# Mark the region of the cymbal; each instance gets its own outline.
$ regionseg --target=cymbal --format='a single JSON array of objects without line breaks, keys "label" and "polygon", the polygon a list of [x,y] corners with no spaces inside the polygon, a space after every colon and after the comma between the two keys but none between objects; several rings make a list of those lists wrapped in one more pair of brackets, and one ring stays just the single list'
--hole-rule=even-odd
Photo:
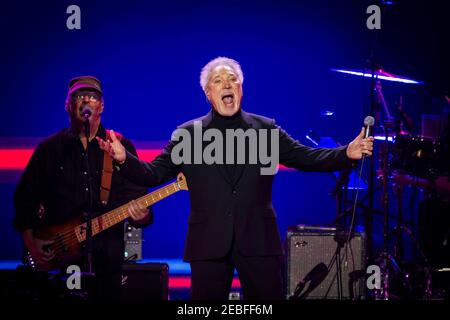
[{"label": "cymbal", "polygon": [[[424,82],[408,78],[403,76],[397,75],[387,72],[380,68],[375,71],[374,76],[377,79],[396,82],[408,84],[413,84],[417,85],[425,83]],[[334,69],[330,69],[331,71],[336,72],[353,75],[363,77],[372,78],[372,70],[356,70]]]},{"label": "cymbal", "polygon": [[385,141],[386,141],[386,139],[390,142],[394,142],[395,140],[395,135],[392,135],[392,134],[387,137],[384,135],[374,135],[374,140]]}]

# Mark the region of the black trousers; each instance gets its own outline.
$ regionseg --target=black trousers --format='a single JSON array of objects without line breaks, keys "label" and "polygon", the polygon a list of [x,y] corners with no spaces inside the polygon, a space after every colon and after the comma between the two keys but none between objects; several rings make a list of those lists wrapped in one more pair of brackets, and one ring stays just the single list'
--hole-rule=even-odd
[{"label": "black trousers", "polygon": [[[120,223],[121,227],[115,227],[109,230],[108,230],[94,238],[93,249],[93,269],[95,276],[91,284],[91,293],[90,298],[104,300],[116,300],[120,299],[122,294],[121,290],[123,257],[124,248],[123,233],[123,225]],[[86,255],[83,259],[84,271],[88,270],[87,258]]]},{"label": "black trousers", "polygon": [[234,241],[228,254],[224,258],[218,259],[194,261],[190,262],[191,268],[191,300],[228,300],[233,278],[234,270],[236,268],[242,288],[244,299],[249,300],[280,300],[284,299],[284,290],[283,281],[284,265],[282,256],[259,256],[255,257],[243,256],[239,251]]}]

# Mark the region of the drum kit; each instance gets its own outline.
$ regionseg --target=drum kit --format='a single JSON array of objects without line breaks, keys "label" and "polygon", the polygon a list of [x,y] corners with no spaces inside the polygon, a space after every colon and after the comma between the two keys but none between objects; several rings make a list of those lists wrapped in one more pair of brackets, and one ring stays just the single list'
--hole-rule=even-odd
[{"label": "drum kit", "polygon": [[[379,181],[383,194],[381,198],[382,211],[384,216],[383,227],[383,250],[371,261],[380,263],[384,280],[380,290],[376,292],[374,298],[379,299],[391,299],[398,297],[392,284],[392,274],[401,275],[404,285],[414,272],[406,272],[399,267],[398,261],[402,260],[403,239],[402,234],[406,234],[412,241],[413,246],[423,258],[425,274],[421,281],[421,298],[428,298],[432,297],[431,282],[431,271],[433,267],[427,259],[414,235],[404,222],[402,208],[403,187],[407,186],[421,189],[434,193],[442,193],[450,200],[450,176],[449,119],[444,117],[444,113],[433,118],[435,122],[430,124],[428,115],[422,115],[422,129],[421,134],[415,134],[413,122],[403,108],[401,96],[397,106],[396,119],[392,116],[385,99],[381,85],[383,81],[397,82],[407,85],[420,85],[424,82],[393,74],[379,68],[374,70],[358,70],[330,69],[334,72],[359,77],[372,78],[372,84],[371,103],[378,105],[373,115],[377,121],[374,130],[374,136],[379,151],[378,155],[379,165],[375,171],[374,165],[368,169],[377,173],[371,175]],[[397,211],[395,228],[391,229],[389,198],[392,194],[396,197]],[[447,185],[442,189],[437,188],[436,180],[447,180]],[[390,243],[391,239],[395,239],[394,253],[390,255]],[[380,113],[385,114],[382,122]]]},{"label": "drum kit", "polygon": [[[397,107],[398,109],[399,119],[394,119],[388,107],[382,91],[381,80],[389,81],[414,85],[419,85],[425,82],[386,72],[382,69],[378,69],[374,74],[366,70],[355,70],[331,69],[331,71],[362,77],[375,77],[376,81],[376,85],[375,92],[377,96],[378,103],[382,106],[385,114],[385,119],[382,124],[378,123],[378,130],[375,129],[374,140],[388,142],[390,147],[388,151],[389,168],[392,173],[390,177],[400,183],[409,184],[414,183],[413,180],[417,180],[421,181],[420,186],[424,187],[426,186],[430,187],[433,180],[440,176],[450,176],[450,160],[449,133],[443,132],[449,129],[450,121],[443,116],[438,116],[438,119],[428,120],[429,115],[422,115],[422,126],[424,127],[421,134],[414,134],[412,120],[403,109],[401,96]],[[425,128],[434,125],[440,126],[434,131]],[[382,174],[378,171],[378,175]],[[424,183],[427,179],[428,183]]]},{"label": "drum kit", "polygon": [[[429,120],[429,115],[422,115],[422,126],[424,127],[421,134],[413,134],[413,127],[412,120],[403,109],[401,96],[397,106],[398,112],[398,119],[393,118],[384,97],[381,85],[381,80],[413,85],[419,85],[424,84],[424,82],[387,72],[382,69],[378,69],[373,73],[367,70],[357,70],[331,69],[331,71],[355,76],[366,77],[374,77],[376,81],[375,91],[378,102],[382,107],[385,114],[385,120],[383,124],[378,123],[378,130],[375,130],[374,138],[378,141],[387,141],[393,145],[392,156],[389,164],[395,175],[408,175],[419,178],[432,180],[439,176],[448,176],[450,172],[450,165],[449,148],[448,137],[443,135],[443,131],[449,127],[448,119],[439,115],[437,119]],[[435,125],[441,126],[433,131],[425,128]]]}]

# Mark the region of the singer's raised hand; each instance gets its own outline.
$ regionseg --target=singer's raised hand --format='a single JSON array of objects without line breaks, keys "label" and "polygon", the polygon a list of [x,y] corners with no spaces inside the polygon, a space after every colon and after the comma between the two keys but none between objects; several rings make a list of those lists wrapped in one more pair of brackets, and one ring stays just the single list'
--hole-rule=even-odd
[{"label": "singer's raised hand", "polygon": [[122,163],[125,161],[126,157],[126,152],[125,147],[124,147],[116,136],[113,130],[110,130],[110,135],[112,142],[103,140],[97,136],[96,138],[98,142],[100,149],[101,149],[107,152],[110,156],[112,158],[117,161],[117,162]]},{"label": "singer's raised hand", "polygon": [[363,154],[370,156],[372,155],[374,138],[372,137],[364,138],[366,129],[363,126],[362,129],[360,133],[348,146],[346,153],[348,157],[349,158],[353,160],[358,160],[362,158]]}]

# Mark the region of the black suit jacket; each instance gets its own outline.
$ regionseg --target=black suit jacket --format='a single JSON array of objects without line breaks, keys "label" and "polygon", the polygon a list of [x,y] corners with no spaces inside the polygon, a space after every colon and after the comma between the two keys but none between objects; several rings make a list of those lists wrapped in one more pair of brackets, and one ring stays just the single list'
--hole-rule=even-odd
[{"label": "black suit jacket", "polygon": [[[182,171],[186,178],[190,195],[190,209],[189,224],[185,246],[184,261],[220,258],[228,254],[235,232],[235,240],[241,254],[249,256],[260,256],[279,255],[283,254],[280,236],[276,220],[276,213],[272,204],[272,186],[274,175],[261,175],[260,171],[261,165],[252,165],[238,166],[234,181],[228,180],[224,165],[188,164],[175,165],[171,160],[171,150],[177,142],[171,141],[157,158],[149,163],[140,162],[135,156],[128,152],[126,161],[121,167],[120,172],[133,182],[150,187],[158,185],[176,177]],[[304,171],[333,171],[350,167],[354,164],[346,155],[346,146],[333,149],[307,147],[294,140],[271,119],[242,111],[243,120],[249,128],[260,129],[279,129],[279,160],[282,165]],[[178,127],[193,132],[194,121],[202,121],[203,130],[207,129],[212,119],[212,112],[202,117],[188,122]]]}]

